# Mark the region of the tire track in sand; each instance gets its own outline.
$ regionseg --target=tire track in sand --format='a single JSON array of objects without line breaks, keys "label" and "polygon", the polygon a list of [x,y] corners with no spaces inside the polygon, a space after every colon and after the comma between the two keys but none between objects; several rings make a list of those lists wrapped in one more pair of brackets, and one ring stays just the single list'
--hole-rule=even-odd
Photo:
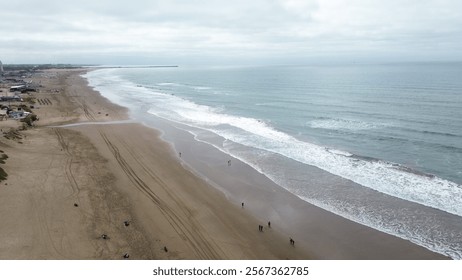
[{"label": "tire track in sand", "polygon": [[76,196],[78,200],[78,195],[80,191],[77,181],[72,171],[72,167],[73,157],[72,153],[70,152],[68,143],[65,141],[60,129],[58,128],[52,128],[55,133],[57,137],[59,143],[62,148],[62,149],[66,154],[66,161],[64,167],[65,174],[67,179],[69,182],[72,192],[67,198],[71,197]]},{"label": "tire track in sand", "polygon": [[[78,203],[78,205],[81,205],[80,197],[79,196],[80,192],[80,188],[77,179],[76,179],[72,170],[72,164],[75,156],[72,152],[67,141],[65,139],[62,133],[62,129],[58,128],[52,128],[56,135],[59,143],[66,155],[66,161],[63,168],[65,172],[64,172],[71,188],[72,193],[64,198],[67,199],[73,197],[73,201]],[[87,212],[83,206],[78,208],[82,216],[94,221],[99,220],[109,224],[113,226],[116,226],[114,222],[107,218],[96,215],[88,211]],[[95,249],[95,254],[96,258],[102,258],[104,250],[103,247],[108,251],[110,251],[105,243],[96,242],[92,242],[91,246],[92,245]],[[54,243],[53,242],[53,246],[58,253],[59,252]],[[60,241],[63,243],[63,240]],[[61,248],[63,247],[61,244]]]},{"label": "tire track in sand", "polygon": [[131,146],[126,143],[123,139],[117,138],[117,139],[121,144],[129,153],[134,161],[136,161],[146,174],[150,176],[152,180],[160,186],[165,192],[171,200],[175,203],[177,207],[184,215],[188,220],[191,230],[188,231],[194,236],[199,236],[203,240],[208,240],[208,245],[213,248],[217,248],[221,256],[225,256],[227,255],[217,244],[214,240],[195,218],[191,210],[182,203],[182,199],[172,191],[166,183],[150,168],[144,163],[140,160],[144,156],[136,152]]},{"label": "tire track in sand", "polygon": [[[135,172],[120,153],[118,147],[111,142],[104,132],[99,130],[100,135],[124,172],[135,187],[150,199],[158,208],[177,234],[190,246],[197,255],[198,258],[205,259],[219,259],[223,258],[224,252],[218,252],[213,245],[213,241],[202,234],[203,230],[191,230],[198,227],[198,223],[193,223],[189,220],[191,213],[183,217],[179,214],[171,207],[163,201],[150,188]],[[167,186],[157,175],[153,180],[166,190]],[[144,164],[138,162],[142,167],[142,168],[146,170]]]},{"label": "tire track in sand", "polygon": [[82,108],[87,119],[91,121],[95,121],[96,119],[93,114],[88,107],[85,101],[81,102],[79,102],[81,108]]}]

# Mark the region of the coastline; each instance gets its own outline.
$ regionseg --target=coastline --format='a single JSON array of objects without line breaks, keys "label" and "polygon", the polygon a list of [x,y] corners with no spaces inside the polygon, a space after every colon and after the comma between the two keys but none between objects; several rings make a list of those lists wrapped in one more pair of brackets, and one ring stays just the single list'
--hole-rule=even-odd
[{"label": "coastline", "polygon": [[[277,230],[286,236],[290,236],[297,240],[297,245],[303,248],[315,259],[382,259],[386,260],[407,259],[448,259],[448,257],[439,254],[406,240],[357,223],[320,208],[307,202],[286,190],[250,166],[207,144],[195,140],[193,135],[180,129],[176,129],[160,120],[156,120],[156,126],[164,132],[162,138],[173,145],[176,150],[182,152],[181,159],[186,168],[192,169],[199,176],[224,193],[229,200],[236,205],[244,201],[247,209],[259,220],[271,220],[272,228]],[[312,166],[308,173],[317,178],[311,183],[315,184],[321,180],[334,184],[340,184],[348,188],[353,186],[353,182],[328,173]],[[231,159],[232,164],[228,167],[227,160]]]},{"label": "coastline", "polygon": [[[0,231],[0,240],[10,240],[4,244],[0,255],[1,259],[120,259],[126,252],[134,259],[447,259],[441,255],[407,241],[352,222],[305,202],[281,188],[248,166],[234,159],[231,166],[226,165],[227,156],[194,140],[192,136],[178,130],[176,148],[183,153],[180,160],[170,144],[162,140],[160,132],[137,123],[127,123],[53,128],[48,126],[68,123],[101,121],[108,122],[128,119],[128,110],[114,104],[87,86],[86,80],[79,76],[84,70],[58,72],[56,79],[50,78],[44,89],[59,87],[60,94],[49,94],[56,102],[54,108],[41,108],[37,110],[40,120],[37,127],[24,132],[27,139],[23,144],[7,143],[10,147],[5,148],[10,157],[6,167],[9,171],[8,188],[0,196],[0,213],[4,215],[13,209],[19,210],[8,218],[7,227]],[[211,168],[214,175],[200,176],[192,172],[189,166]],[[288,245],[289,236],[296,240],[296,247]],[[110,240],[100,240],[102,232],[110,236]],[[265,225],[263,234],[257,230],[259,224]],[[267,219],[273,223],[270,230],[266,225]],[[130,220],[130,227],[123,226],[125,220]],[[245,207],[241,208],[240,201],[245,201]],[[206,155],[205,161],[198,155]]]}]

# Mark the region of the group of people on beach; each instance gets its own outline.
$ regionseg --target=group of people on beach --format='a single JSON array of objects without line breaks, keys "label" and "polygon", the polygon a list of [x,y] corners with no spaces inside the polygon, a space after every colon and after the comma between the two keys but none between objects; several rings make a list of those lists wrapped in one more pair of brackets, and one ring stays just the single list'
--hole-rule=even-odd
[{"label": "group of people on beach", "polygon": [[[264,226],[263,225],[259,225],[259,231],[262,232],[263,232]],[[271,228],[271,223],[272,222],[268,221],[268,228]]]},{"label": "group of people on beach", "polygon": [[[108,235],[104,233],[100,235],[100,238],[104,240],[106,240],[110,239]],[[128,227],[130,225],[130,221],[129,220],[125,220],[123,223],[125,227]],[[131,257],[130,256],[129,253],[125,253],[122,257],[123,259],[127,259]],[[78,204],[76,203],[73,204],[75,205],[73,206],[78,207]],[[168,252],[165,246],[164,249],[167,253]]]},{"label": "group of people on beach", "polygon": [[[290,244],[290,245],[294,246],[295,244],[295,242],[291,236],[289,240]],[[259,225],[258,228],[260,232],[262,232],[264,231],[264,227],[263,225]],[[269,229],[270,227],[271,229],[271,223],[269,220],[267,224]],[[231,166],[231,160],[228,160],[227,162],[228,166]],[[244,208],[244,202],[242,202],[241,205],[242,208]],[[182,154],[180,151],[179,154],[178,152],[180,159],[182,155]]]},{"label": "group of people on beach", "polygon": [[[263,225],[259,225],[258,228],[259,232],[263,232],[264,231],[264,227]],[[290,244],[290,245],[294,246],[295,244],[295,242],[291,236],[289,240]],[[271,221],[268,221],[267,225],[269,229],[270,227],[271,229]],[[244,202],[241,203],[242,208],[244,208]]]},{"label": "group of people on beach", "polygon": [[291,237],[290,239],[290,243],[293,247],[295,243],[295,242]]}]

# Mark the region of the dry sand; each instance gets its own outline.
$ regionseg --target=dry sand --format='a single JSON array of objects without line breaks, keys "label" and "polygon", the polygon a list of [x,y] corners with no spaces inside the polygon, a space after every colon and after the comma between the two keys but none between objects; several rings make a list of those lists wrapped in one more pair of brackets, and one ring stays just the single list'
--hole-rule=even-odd
[{"label": "dry sand", "polygon": [[[2,167],[8,172],[8,179],[0,183],[0,213],[3,222],[0,228],[0,259],[121,259],[126,252],[133,259],[309,259],[313,258],[348,259],[400,259],[438,259],[443,257],[411,243],[353,223],[308,204],[282,190],[275,191],[279,202],[290,204],[291,209],[300,210],[294,217],[304,220],[303,215],[309,214],[309,229],[305,223],[298,229],[310,234],[294,247],[289,245],[287,229],[278,229],[277,225],[269,229],[260,211],[253,212],[228,198],[221,192],[183,166],[171,146],[158,138],[160,133],[136,123],[118,123],[99,125],[83,125],[72,127],[52,127],[60,124],[86,122],[127,120],[126,109],[113,104],[89,88],[80,76],[83,70],[54,70],[33,78],[41,81],[43,87],[36,97],[50,100],[51,105],[44,105],[35,110],[40,119],[33,128],[21,132],[22,139],[0,139],[0,147],[10,157]],[[14,126],[16,121],[0,122],[0,127]],[[265,178],[249,178],[249,182],[265,182]],[[258,224],[264,225],[264,232],[258,232]],[[123,221],[130,221],[129,227],[124,225]],[[108,239],[100,238],[105,233]]]}]

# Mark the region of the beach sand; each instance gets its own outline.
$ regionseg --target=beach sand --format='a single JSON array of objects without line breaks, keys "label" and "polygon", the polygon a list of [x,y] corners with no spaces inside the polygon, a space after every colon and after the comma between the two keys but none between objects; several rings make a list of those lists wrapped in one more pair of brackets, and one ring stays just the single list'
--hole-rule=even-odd
[{"label": "beach sand", "polygon": [[[0,212],[3,222],[0,232],[0,259],[122,259],[127,252],[131,259],[444,259],[444,257],[409,242],[349,221],[305,202],[277,186],[268,179],[244,164],[233,159],[231,169],[227,166],[222,154],[202,146],[183,135],[181,150],[184,157],[205,153],[210,160],[192,162],[181,159],[172,146],[160,138],[160,132],[137,123],[116,123],[128,119],[127,110],[110,102],[87,86],[87,82],[79,76],[86,70],[53,70],[33,78],[44,86],[34,97],[51,100],[50,105],[42,105],[34,111],[40,119],[33,128],[20,132],[21,139],[1,139],[0,147],[9,157],[3,167],[8,174],[8,179],[0,183]],[[206,179],[192,171],[189,165],[213,165],[213,175]],[[113,122],[100,125],[91,124],[65,127],[59,127],[62,123]],[[16,125],[14,121],[0,122],[2,129]],[[294,247],[288,243],[291,236],[296,242]],[[263,225],[263,233],[258,230],[258,225]],[[268,219],[273,223],[270,229],[267,224]],[[245,201],[245,206],[241,208],[241,201]]]}]

